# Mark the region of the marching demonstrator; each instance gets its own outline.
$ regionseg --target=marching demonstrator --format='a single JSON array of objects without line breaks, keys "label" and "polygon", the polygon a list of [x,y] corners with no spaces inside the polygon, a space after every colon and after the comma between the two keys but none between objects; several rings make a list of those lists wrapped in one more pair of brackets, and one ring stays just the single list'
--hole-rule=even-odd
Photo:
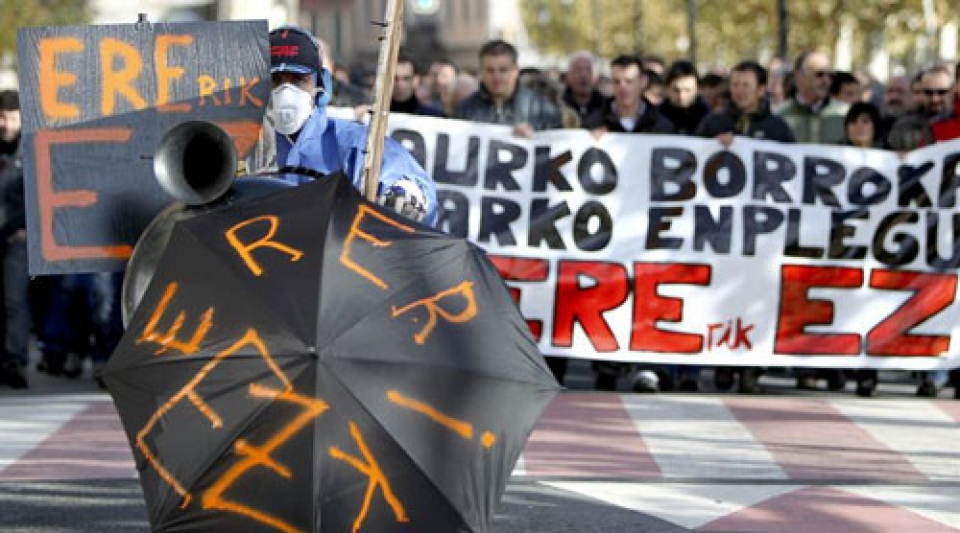
[{"label": "marching demonstrator", "polygon": [[[317,177],[317,173],[324,175],[341,170],[358,188],[362,186],[362,175],[368,128],[356,122],[328,117],[326,108],[332,88],[332,79],[322,64],[319,43],[311,34],[299,28],[288,26],[275,29],[270,34],[272,91],[269,109],[276,135],[276,162],[284,179],[298,185]],[[437,218],[437,203],[435,185],[413,156],[392,138],[385,138],[378,199],[379,203],[391,206],[406,216],[433,226]]]}]

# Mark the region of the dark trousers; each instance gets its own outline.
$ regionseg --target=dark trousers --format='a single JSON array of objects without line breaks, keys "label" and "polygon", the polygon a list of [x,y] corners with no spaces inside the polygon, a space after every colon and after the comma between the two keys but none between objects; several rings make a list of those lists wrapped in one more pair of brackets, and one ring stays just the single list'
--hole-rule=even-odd
[{"label": "dark trousers", "polygon": [[7,359],[25,367],[29,360],[29,344],[31,332],[31,317],[29,293],[30,280],[28,272],[27,247],[25,239],[14,236],[5,246],[3,256],[4,346],[4,352]]}]

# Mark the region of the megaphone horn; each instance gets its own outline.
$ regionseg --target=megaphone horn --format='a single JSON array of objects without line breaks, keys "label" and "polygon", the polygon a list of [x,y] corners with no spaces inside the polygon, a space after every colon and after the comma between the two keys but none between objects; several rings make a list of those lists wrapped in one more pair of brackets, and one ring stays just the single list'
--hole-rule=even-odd
[{"label": "megaphone horn", "polygon": [[202,205],[215,201],[229,189],[237,171],[238,159],[234,143],[227,133],[214,123],[205,121],[186,121],[172,128],[164,135],[154,155],[154,171],[156,179],[162,188],[175,199],[189,205]]}]

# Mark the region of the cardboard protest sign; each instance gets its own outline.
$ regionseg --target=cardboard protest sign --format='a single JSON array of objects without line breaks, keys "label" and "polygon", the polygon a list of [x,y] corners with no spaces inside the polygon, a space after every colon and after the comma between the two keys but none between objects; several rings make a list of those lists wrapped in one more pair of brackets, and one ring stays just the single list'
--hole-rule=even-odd
[{"label": "cardboard protest sign", "polygon": [[688,137],[608,134],[598,141],[585,131],[540,132],[531,139],[517,138],[506,127],[392,114],[390,134],[409,148],[437,182],[441,230],[468,238],[488,251],[512,289],[543,353],[582,358],[683,364],[859,368],[944,369],[960,366],[960,302],[957,297],[960,256],[960,216],[957,212],[957,190],[960,186],[960,141],[940,144],[899,157],[893,152],[834,146],[794,145],[740,138],[727,150],[714,140]]},{"label": "cardboard protest sign", "polygon": [[25,28],[17,30],[30,272],[36,274],[122,270],[139,235],[155,214],[172,201],[154,180],[152,156],[165,132],[181,122],[204,119],[218,124],[231,135],[241,158],[256,144],[270,89],[267,23],[263,21],[173,23]]}]

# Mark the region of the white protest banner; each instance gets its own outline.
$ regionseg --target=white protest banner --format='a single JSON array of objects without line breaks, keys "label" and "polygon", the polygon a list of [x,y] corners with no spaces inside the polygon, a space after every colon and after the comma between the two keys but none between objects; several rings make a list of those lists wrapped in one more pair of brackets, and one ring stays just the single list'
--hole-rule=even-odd
[{"label": "white protest banner", "polygon": [[714,365],[928,369],[945,369],[960,366],[960,305],[957,301],[957,268],[960,263],[960,217],[956,205],[960,143],[940,144],[899,157],[894,152],[814,145],[791,145],[740,138],[726,151],[716,141],[688,137],[608,134],[597,140],[584,130],[541,132],[530,140],[511,136],[510,128],[397,114],[391,118],[391,135],[411,150],[437,182],[441,204],[440,229],[469,239],[487,250],[514,292],[544,354],[605,360]]}]

